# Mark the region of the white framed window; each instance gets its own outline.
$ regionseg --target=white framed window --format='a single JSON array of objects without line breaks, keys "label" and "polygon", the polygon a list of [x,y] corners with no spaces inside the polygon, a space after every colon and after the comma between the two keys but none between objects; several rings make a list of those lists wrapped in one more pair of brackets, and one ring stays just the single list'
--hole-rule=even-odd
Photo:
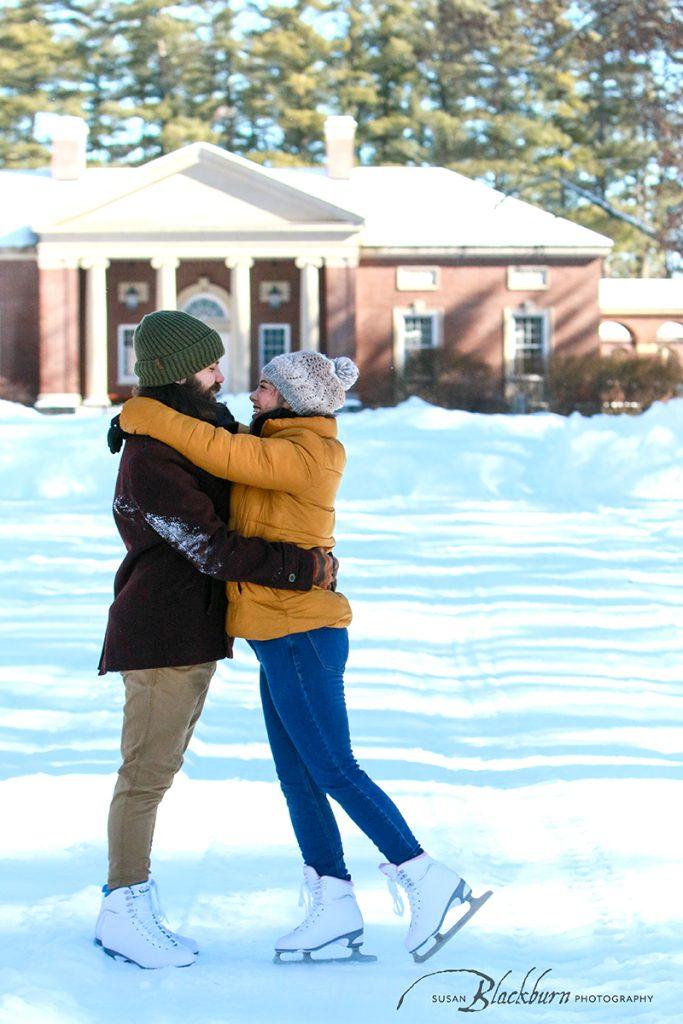
[{"label": "white framed window", "polygon": [[291,325],[284,323],[271,324],[263,323],[259,325],[258,339],[259,343],[259,372],[275,356],[291,351]]},{"label": "white framed window", "polygon": [[137,325],[125,324],[120,324],[117,329],[118,339],[118,354],[117,359],[118,375],[118,384],[138,384],[138,379],[134,371],[135,361],[136,361],[133,343],[133,337]]},{"label": "white framed window", "polygon": [[543,376],[545,368],[545,332],[546,328],[545,317],[541,314],[515,314],[513,318],[514,322],[514,341],[515,351],[513,367],[514,376]]},{"label": "white framed window", "polygon": [[508,290],[516,291],[529,291],[546,290],[548,287],[548,268],[536,266],[509,266],[507,276],[507,284]]},{"label": "white framed window", "polygon": [[537,309],[525,302],[519,309],[505,310],[505,321],[504,338],[506,377],[510,380],[544,379],[551,342],[551,314],[549,310]]},{"label": "white framed window", "polygon": [[441,346],[442,340],[443,311],[439,309],[429,309],[421,302],[417,302],[406,308],[394,308],[393,313],[394,343],[394,365],[397,373],[404,373],[406,364],[406,357],[417,353],[431,350]]},{"label": "white framed window", "polygon": [[404,346],[406,351],[429,349],[436,347],[437,341],[437,327],[436,323],[437,317],[436,313],[416,314],[404,314],[403,330]]},{"label": "white framed window", "polygon": [[432,291],[437,289],[439,285],[439,268],[435,266],[398,266],[396,270],[396,289],[400,291]]}]

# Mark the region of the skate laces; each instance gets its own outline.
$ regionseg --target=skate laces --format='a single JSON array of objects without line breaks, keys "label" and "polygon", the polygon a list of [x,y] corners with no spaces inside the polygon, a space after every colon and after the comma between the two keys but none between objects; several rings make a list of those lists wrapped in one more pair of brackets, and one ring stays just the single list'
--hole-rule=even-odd
[{"label": "skate laces", "polygon": [[132,894],[129,899],[132,904],[131,909],[134,923],[137,922],[149,939],[156,945],[162,945],[164,940],[169,944],[176,947],[177,943],[169,931],[161,923],[155,911],[152,894],[154,889],[152,883],[148,883],[147,891],[135,892],[131,889]]},{"label": "skate laces", "polygon": [[393,908],[397,916],[402,916],[405,908],[403,899],[396,883],[397,881],[405,891],[407,895],[411,911],[413,914],[419,901],[418,896],[417,889],[414,882],[408,874],[402,870],[398,870],[396,875],[396,881],[392,878],[387,875],[387,885],[393,898],[394,904]]},{"label": "skate laces", "polygon": [[159,890],[156,881],[152,877],[149,880],[152,914],[157,924],[166,935],[175,941],[169,927],[169,923],[160,902]]},{"label": "skate laces", "polygon": [[303,922],[294,929],[295,933],[300,931],[307,927],[317,915],[322,907],[322,886],[321,879],[318,878],[312,882],[308,882],[305,878],[300,887],[298,906],[306,908],[306,916]]},{"label": "skate laces", "polygon": [[393,899],[393,907],[394,913],[398,916],[402,916],[404,912],[404,902],[394,879],[387,876],[386,880],[389,891]]}]

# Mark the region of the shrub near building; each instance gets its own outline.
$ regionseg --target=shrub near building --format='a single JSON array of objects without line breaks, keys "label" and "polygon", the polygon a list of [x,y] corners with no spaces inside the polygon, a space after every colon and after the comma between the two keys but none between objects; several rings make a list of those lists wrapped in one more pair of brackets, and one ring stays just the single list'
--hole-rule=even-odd
[{"label": "shrub near building", "polygon": [[549,362],[547,384],[550,410],[567,416],[576,411],[588,416],[600,413],[637,413],[647,410],[655,401],[671,399],[679,394],[683,383],[683,369],[679,360],[672,352],[665,361],[659,356],[642,357],[623,355],[602,356],[595,354],[565,357],[554,355]]}]

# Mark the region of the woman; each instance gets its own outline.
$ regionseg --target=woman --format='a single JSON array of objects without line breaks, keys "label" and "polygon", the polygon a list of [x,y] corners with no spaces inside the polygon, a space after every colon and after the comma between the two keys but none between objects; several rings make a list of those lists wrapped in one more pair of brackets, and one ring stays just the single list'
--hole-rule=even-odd
[{"label": "woman", "polygon": [[[467,919],[480,905],[460,875],[427,856],[394,803],[359,767],[352,753],[342,679],[348,654],[348,626],[353,615],[343,594],[318,588],[305,593],[284,592],[248,583],[228,583],[228,633],[247,639],[261,665],[260,686],[266,726],[276,768],[305,864],[304,877],[309,894],[309,911],[303,923],[276,942],[276,960],[281,952],[310,952],[335,942],[345,943],[356,953],[363,940],[363,923],[345,861],[339,831],[326,794],[331,795],[388,859],[381,867],[395,895],[397,882],[408,893],[412,918],[405,945],[417,961],[424,957],[420,950],[438,933],[449,906],[470,901]],[[304,547],[333,548],[334,504],[346,459],[334,416],[359,373],[350,358],[332,360],[314,351],[279,355],[264,367],[259,387],[250,395],[255,410],[249,434],[234,434],[182,415],[144,398],[133,399],[124,406],[120,424],[127,433],[145,433],[165,443],[208,472],[233,481],[230,526],[244,535],[290,541]]]}]

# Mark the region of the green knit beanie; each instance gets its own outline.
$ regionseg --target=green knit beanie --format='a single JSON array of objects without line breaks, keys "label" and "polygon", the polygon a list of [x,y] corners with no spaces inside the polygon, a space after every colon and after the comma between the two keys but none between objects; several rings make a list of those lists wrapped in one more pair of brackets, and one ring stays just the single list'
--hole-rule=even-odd
[{"label": "green knit beanie", "polygon": [[181,311],[163,310],[145,315],[136,328],[134,334],[134,348],[136,357],[135,372],[141,385],[146,387],[161,386],[189,377],[214,363],[224,355],[224,345],[218,333],[197,318]]}]

